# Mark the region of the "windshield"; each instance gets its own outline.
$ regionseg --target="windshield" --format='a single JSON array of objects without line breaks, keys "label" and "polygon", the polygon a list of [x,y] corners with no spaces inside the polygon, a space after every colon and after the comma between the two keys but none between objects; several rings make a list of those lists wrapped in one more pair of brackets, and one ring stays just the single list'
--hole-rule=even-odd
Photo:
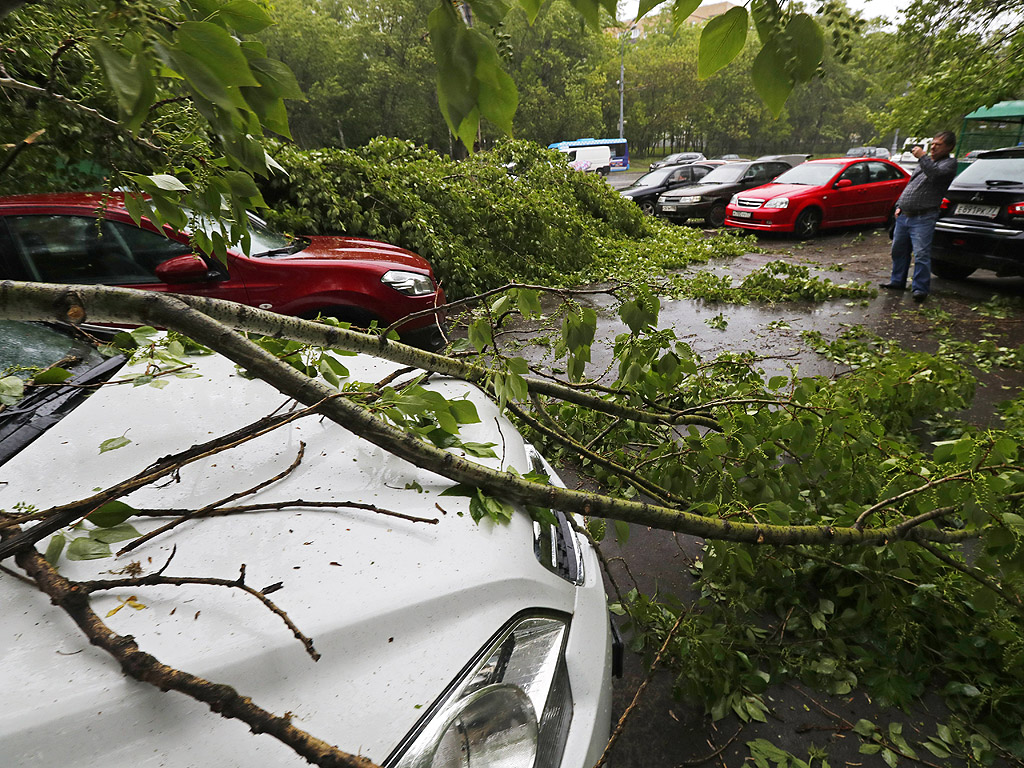
[{"label": "windshield", "polygon": [[734,182],[740,179],[749,167],[750,163],[734,163],[721,166],[712,171],[697,183],[704,184],[712,184],[729,183]]},{"label": "windshield", "polygon": [[[308,243],[301,239],[279,233],[269,227],[267,223],[250,212],[248,218],[248,229],[251,240],[249,251],[249,256],[258,256],[274,252],[297,252],[303,249]],[[220,225],[215,221],[207,217],[198,217],[195,219],[203,231],[209,236],[221,231]],[[241,250],[240,242],[236,241],[230,245]],[[185,211],[191,216],[192,211]],[[225,236],[230,233],[225,231]]]},{"label": "windshield", "polygon": [[[125,357],[104,358],[91,344],[47,325],[0,319],[0,381],[5,384],[0,390],[0,464],[4,463],[77,406],[93,390],[92,386],[108,379],[124,364]],[[62,368],[73,375],[65,383],[51,383],[34,385],[21,385],[53,367]]]},{"label": "windshield", "polygon": [[634,182],[630,187],[648,187],[659,186],[665,183],[668,176],[676,171],[674,167],[654,170],[643,175]]},{"label": "windshield", "polygon": [[826,184],[843,167],[839,163],[804,163],[789,170],[780,175],[771,183],[778,184],[789,184],[819,186]]},{"label": "windshield", "polygon": [[1024,158],[991,158],[989,159],[979,159],[968,166],[956,179],[956,184],[987,185],[991,182],[1015,182],[1019,184],[1024,184]]}]

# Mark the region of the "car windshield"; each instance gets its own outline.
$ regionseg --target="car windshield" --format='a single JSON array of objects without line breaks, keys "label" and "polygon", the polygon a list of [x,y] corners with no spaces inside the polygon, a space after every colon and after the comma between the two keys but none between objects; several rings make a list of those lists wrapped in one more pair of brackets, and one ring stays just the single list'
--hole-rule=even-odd
[{"label": "car windshield", "polygon": [[654,170],[643,175],[634,182],[630,187],[650,187],[663,185],[670,174],[674,173],[676,169],[672,168],[663,168]]},{"label": "car windshield", "polygon": [[1024,158],[1005,158],[982,158],[969,165],[956,179],[956,185],[983,185],[988,186],[1003,185],[1024,184]]},{"label": "car windshield", "polygon": [[[303,249],[308,245],[308,241],[280,233],[275,231],[263,220],[253,214],[248,213],[250,242],[249,255],[255,257],[297,252]],[[221,226],[211,218],[198,216],[197,220],[202,230],[209,236],[221,231]],[[236,241],[230,245],[240,249],[240,242]]]},{"label": "car windshield", "polygon": [[[4,463],[80,403],[93,388],[88,385],[98,383],[110,377],[124,362],[124,357],[105,358],[91,344],[47,325],[0,319],[0,380],[6,380],[0,405],[0,464]],[[67,385],[57,384],[22,388],[16,380],[27,381],[48,369],[60,367],[72,374]]]},{"label": "car windshield", "polygon": [[750,163],[734,163],[721,166],[712,171],[700,180],[699,184],[718,184],[735,182],[741,178],[749,167]]},{"label": "car windshield", "polygon": [[799,185],[820,186],[826,183],[843,167],[839,163],[804,163],[785,172],[776,178],[772,184],[792,184]]}]

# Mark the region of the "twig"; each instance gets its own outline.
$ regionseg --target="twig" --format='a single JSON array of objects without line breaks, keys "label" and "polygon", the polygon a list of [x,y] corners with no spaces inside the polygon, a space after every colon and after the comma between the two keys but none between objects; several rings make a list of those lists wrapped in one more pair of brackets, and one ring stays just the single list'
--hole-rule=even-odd
[{"label": "twig", "polygon": [[209,510],[234,501],[245,496],[251,495],[287,476],[298,467],[304,455],[305,447],[305,442],[300,441],[296,457],[290,466],[270,479],[261,482],[247,490],[232,494],[218,501],[196,510],[187,513],[131,541],[117,552],[115,556],[119,557],[133,550],[163,533],[170,530],[191,519],[204,516]]},{"label": "twig", "polygon": [[291,632],[304,646],[308,655],[317,662],[322,656],[315,650],[312,640],[303,634],[291,620],[285,611],[279,607],[262,592],[247,585],[244,581],[246,568],[244,564],[240,567],[239,577],[234,580],[206,577],[170,577],[161,575],[170,560],[158,573],[140,577],[83,581],[77,583],[77,587],[87,594],[113,589],[130,588],[149,586],[177,586],[198,585],[217,586],[240,589],[263,603],[271,612],[280,617]]},{"label": "twig", "polygon": [[685,761],[677,764],[676,768],[680,768],[683,766],[693,766],[700,765],[722,754],[739,736],[743,730],[742,724],[737,730],[735,734],[730,738],[720,747],[703,757]]},{"label": "twig", "polygon": [[[211,509],[203,514],[203,518],[218,517],[262,511],[278,511],[282,509],[296,507],[338,509],[343,508],[359,509],[416,523],[438,524],[438,518],[424,518],[379,507],[375,505],[358,502],[340,501],[313,501],[300,499],[285,501],[263,503]],[[185,509],[144,509],[134,509],[133,516],[142,517],[164,517],[172,515],[180,515],[190,511]]]},{"label": "twig", "polygon": [[981,573],[976,569],[960,563],[936,547],[925,542],[917,541],[919,545],[938,559],[956,570],[973,579],[986,588],[991,590],[1001,597],[1012,607],[1020,611],[1024,608],[1020,596],[1006,590],[1003,586]]},{"label": "twig", "polygon": [[662,645],[647,672],[644,679],[634,695],[633,699],[620,718],[602,754],[592,768],[602,768],[606,763],[611,750],[624,729],[627,720],[638,704],[641,696],[652,678],[664,653],[678,628],[686,615],[685,611],[681,611],[675,623],[668,633]]}]

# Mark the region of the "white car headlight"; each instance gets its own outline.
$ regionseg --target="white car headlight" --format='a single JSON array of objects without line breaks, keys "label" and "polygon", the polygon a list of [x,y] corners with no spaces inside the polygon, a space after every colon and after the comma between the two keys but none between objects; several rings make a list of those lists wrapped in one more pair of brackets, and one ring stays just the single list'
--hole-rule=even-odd
[{"label": "white car headlight", "polygon": [[550,617],[532,616],[518,619],[497,635],[462,676],[453,683],[448,694],[436,703],[406,740],[408,744],[384,764],[390,768],[556,768],[560,765],[573,712],[572,699],[563,653],[568,627],[566,620]]},{"label": "white car headlight", "polygon": [[399,270],[390,270],[381,277],[381,282],[406,295],[413,296],[429,295],[435,293],[435,285],[429,276],[417,273]]},{"label": "white car headlight", "polygon": [[701,202],[701,196],[686,196],[678,198],[678,202],[684,204],[690,204],[697,203]]},{"label": "white car headlight", "polygon": [[737,205],[738,201],[738,195],[733,195],[731,199],[730,200],[729,204],[734,206]]},{"label": "white car headlight", "polygon": [[764,205],[765,208],[788,208],[790,200],[785,197],[778,197],[767,201]]}]

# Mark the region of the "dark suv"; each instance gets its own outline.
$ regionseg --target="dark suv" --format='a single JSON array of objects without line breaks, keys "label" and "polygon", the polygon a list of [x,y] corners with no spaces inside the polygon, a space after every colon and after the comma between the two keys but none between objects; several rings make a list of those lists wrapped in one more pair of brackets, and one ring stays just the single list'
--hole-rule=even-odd
[{"label": "dark suv", "polygon": [[963,279],[979,268],[995,271],[997,275],[1024,276],[1024,146],[984,152],[954,180],[947,193],[934,234],[931,268],[933,273],[944,278]]}]

